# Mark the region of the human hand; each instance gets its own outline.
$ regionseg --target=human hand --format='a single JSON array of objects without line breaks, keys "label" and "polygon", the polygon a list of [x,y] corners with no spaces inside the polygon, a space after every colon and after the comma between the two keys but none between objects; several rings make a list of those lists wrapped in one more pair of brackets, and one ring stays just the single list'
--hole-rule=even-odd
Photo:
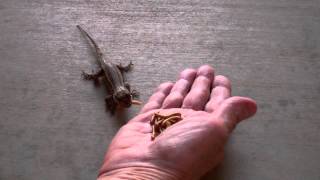
[{"label": "human hand", "polygon": [[[215,76],[214,71],[209,65],[200,66],[197,71],[193,69],[187,69],[181,72],[179,80],[174,84],[169,82],[161,84],[154,93],[138,115],[121,128],[112,141],[106,154],[103,165],[100,171],[99,179],[107,179],[113,177],[131,178],[136,177],[148,179],[198,179],[207,172],[218,165],[222,161],[224,152],[224,146],[230,134],[235,127],[237,123],[254,115],[257,109],[256,104],[252,99],[241,97],[231,97],[231,86],[229,80],[223,76]],[[154,112],[159,112],[164,115],[179,112],[182,114],[183,120],[171,126],[164,131],[151,142],[151,134],[152,130],[149,122]]]}]

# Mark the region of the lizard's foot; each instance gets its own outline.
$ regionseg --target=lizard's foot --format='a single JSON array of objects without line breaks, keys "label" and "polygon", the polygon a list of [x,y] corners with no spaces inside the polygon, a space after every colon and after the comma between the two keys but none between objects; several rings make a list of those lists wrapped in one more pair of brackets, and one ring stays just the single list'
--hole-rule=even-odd
[{"label": "lizard's foot", "polygon": [[131,93],[132,97],[135,98],[139,98],[140,94],[137,90],[132,90]]},{"label": "lizard's foot", "polygon": [[129,83],[127,82],[124,83],[124,84],[128,91],[130,91],[130,95],[131,94],[133,98],[137,98],[141,95],[140,94],[137,90],[132,89],[134,90],[131,90],[131,87]]},{"label": "lizard's foot", "polygon": [[131,70],[133,66],[133,64],[131,60],[128,65],[124,66],[121,64],[121,63],[117,65],[117,66],[121,72],[127,72]]}]

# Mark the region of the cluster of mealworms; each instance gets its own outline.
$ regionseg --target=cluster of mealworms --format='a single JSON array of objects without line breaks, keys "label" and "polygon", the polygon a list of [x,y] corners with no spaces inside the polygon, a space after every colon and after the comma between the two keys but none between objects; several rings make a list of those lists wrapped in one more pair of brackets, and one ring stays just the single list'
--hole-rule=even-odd
[{"label": "cluster of mealworms", "polygon": [[152,131],[151,140],[153,140],[161,133],[167,128],[172,125],[182,120],[181,113],[175,113],[168,115],[161,115],[158,113],[154,113],[150,121],[151,128],[152,126]]}]

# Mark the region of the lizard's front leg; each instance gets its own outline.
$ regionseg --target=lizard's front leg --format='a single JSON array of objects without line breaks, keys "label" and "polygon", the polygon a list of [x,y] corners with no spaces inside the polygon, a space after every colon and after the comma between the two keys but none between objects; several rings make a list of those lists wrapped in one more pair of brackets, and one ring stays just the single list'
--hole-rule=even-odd
[{"label": "lizard's front leg", "polygon": [[133,66],[133,64],[131,60],[130,63],[128,65],[124,66],[120,63],[120,64],[117,65],[117,66],[122,73],[125,72],[127,72],[131,70]]},{"label": "lizard's front leg", "polygon": [[100,78],[99,77],[103,76],[104,72],[103,69],[99,69],[98,71],[94,72],[93,72],[90,74],[83,71],[82,70],[82,75],[85,80],[92,80],[96,81]]},{"label": "lizard's front leg", "polygon": [[140,94],[137,90],[133,89],[131,92],[132,97],[135,98],[139,98]]},{"label": "lizard's front leg", "polygon": [[132,96],[133,98],[137,98],[141,95],[140,94],[137,90],[132,89],[134,90],[131,90],[131,87],[129,83],[127,82],[123,83],[125,84],[125,86]]},{"label": "lizard's front leg", "polygon": [[117,104],[116,103],[113,99],[113,96],[111,95],[107,95],[105,98],[106,106],[106,110],[109,110],[111,112],[112,116],[115,112]]}]

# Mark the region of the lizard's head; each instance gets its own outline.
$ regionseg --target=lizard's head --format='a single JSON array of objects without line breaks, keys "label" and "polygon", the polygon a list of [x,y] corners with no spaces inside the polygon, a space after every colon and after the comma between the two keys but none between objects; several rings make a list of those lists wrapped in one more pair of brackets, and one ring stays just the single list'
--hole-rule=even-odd
[{"label": "lizard's head", "polygon": [[128,90],[124,89],[124,90],[119,91],[114,94],[114,100],[122,107],[128,108],[129,107],[132,105],[132,96],[130,92]]}]

